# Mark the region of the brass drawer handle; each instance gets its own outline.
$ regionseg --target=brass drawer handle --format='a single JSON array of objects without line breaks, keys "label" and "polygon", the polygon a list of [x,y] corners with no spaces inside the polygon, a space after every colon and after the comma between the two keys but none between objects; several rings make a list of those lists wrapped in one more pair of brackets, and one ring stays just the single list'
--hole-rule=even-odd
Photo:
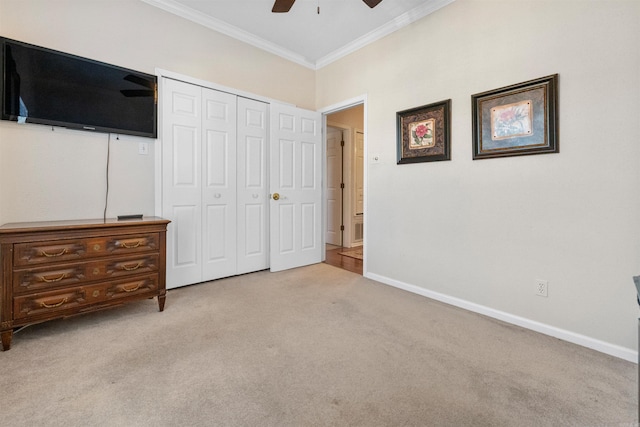
[{"label": "brass drawer handle", "polygon": [[43,255],[46,257],[57,257],[62,255],[66,253],[67,249],[68,248],[63,248],[63,250],[61,252],[52,254],[47,253],[45,250],[41,250],[41,255]]},{"label": "brass drawer handle", "polygon": [[60,281],[66,277],[66,273],[62,273],[60,276],[52,279],[48,279],[47,277],[43,276],[39,276],[39,278],[43,281],[47,283],[51,283]]},{"label": "brass drawer handle", "polygon": [[142,262],[138,262],[138,264],[132,267],[127,267],[129,266],[125,265],[122,266],[124,270],[128,271],[132,271],[137,269],[142,266],[143,263]]},{"label": "brass drawer handle", "polygon": [[139,289],[141,285],[140,283],[134,287],[129,289],[123,286],[122,289],[126,292],[128,293],[133,292]]},{"label": "brass drawer handle", "polygon": [[122,246],[125,248],[136,248],[140,246],[142,242],[139,240],[134,244],[132,244],[130,245],[125,242],[122,242]]},{"label": "brass drawer handle", "polygon": [[44,302],[41,303],[41,306],[45,308],[54,308],[59,307],[65,303],[67,302],[67,298],[65,298],[60,301],[60,302],[53,304],[48,304]]}]

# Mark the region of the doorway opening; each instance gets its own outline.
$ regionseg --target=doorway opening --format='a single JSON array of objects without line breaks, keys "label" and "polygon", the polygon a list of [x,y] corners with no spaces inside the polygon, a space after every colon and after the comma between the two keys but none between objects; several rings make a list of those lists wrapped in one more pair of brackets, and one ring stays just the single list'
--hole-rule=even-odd
[{"label": "doorway opening", "polygon": [[326,263],[363,275],[365,214],[364,209],[364,143],[365,137],[364,104],[360,103],[325,114],[326,122],[325,144],[326,150],[326,188],[325,195],[326,217],[325,237],[326,245]]}]

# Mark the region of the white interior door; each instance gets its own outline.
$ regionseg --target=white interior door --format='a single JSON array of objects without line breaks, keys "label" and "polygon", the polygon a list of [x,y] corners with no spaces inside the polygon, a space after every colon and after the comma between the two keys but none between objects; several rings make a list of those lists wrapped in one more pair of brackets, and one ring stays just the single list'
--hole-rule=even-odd
[{"label": "white interior door", "polygon": [[269,268],[268,176],[267,172],[268,140],[268,104],[246,98],[238,97],[237,174],[237,275]]},{"label": "white interior door", "polygon": [[237,97],[231,94],[202,87],[202,134],[203,142],[201,159],[202,163],[202,234],[203,246],[202,281],[226,277],[236,274],[237,254],[236,228],[237,224],[236,171],[236,135]]},{"label": "white interior door", "polygon": [[202,246],[201,157],[201,91],[199,87],[164,78],[162,83],[164,92],[162,104],[163,109],[162,174],[163,195],[162,202],[163,216],[170,220],[167,233],[167,287],[171,288],[201,281],[202,273]]},{"label": "white interior door", "polygon": [[332,127],[327,127],[327,137],[326,158],[327,187],[326,206],[327,212],[326,235],[326,243],[341,246],[343,243],[342,239],[343,211],[342,183],[343,173],[343,161],[342,130]]},{"label": "white interior door", "polygon": [[277,271],[322,262],[322,192],[321,175],[322,155],[321,114],[289,106],[272,103],[271,108],[270,171],[270,190],[272,197],[270,203],[270,271]]}]

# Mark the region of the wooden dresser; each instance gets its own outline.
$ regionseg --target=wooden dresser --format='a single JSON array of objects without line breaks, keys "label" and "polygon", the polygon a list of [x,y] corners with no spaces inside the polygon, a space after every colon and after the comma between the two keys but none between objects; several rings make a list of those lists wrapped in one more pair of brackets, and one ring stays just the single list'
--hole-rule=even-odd
[{"label": "wooden dresser", "polygon": [[40,222],[36,223],[11,223],[0,226],[0,333],[3,351],[10,349],[13,329],[21,326],[108,308],[136,300],[157,297],[160,312],[164,309],[166,290],[165,282],[166,228],[169,221],[161,218],[153,217],[140,219],[120,221],[114,219]]}]

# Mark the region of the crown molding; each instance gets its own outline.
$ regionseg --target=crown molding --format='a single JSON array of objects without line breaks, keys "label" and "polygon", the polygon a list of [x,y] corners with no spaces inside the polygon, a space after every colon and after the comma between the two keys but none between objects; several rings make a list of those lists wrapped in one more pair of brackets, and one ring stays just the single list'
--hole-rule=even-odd
[{"label": "crown molding", "polygon": [[228,36],[263,50],[274,54],[298,64],[316,70],[315,64],[304,57],[287,49],[256,36],[239,28],[212,17],[205,15],[200,12],[171,0],[140,0],[146,3],[191,21]]},{"label": "crown molding", "polygon": [[456,0],[431,0],[409,11],[380,27],[359,38],[339,49],[321,58],[314,63],[303,56],[282,47],[218,19],[205,15],[198,11],[183,5],[173,0],[140,0],[146,3],[166,11],[253,46],[308,68],[315,70],[322,68],[418,20],[430,14],[455,1]]},{"label": "crown molding", "polygon": [[316,70],[328,65],[402,28],[430,14],[455,1],[456,0],[432,0],[407,12],[384,25],[359,38],[339,49],[317,60],[315,66]]}]

